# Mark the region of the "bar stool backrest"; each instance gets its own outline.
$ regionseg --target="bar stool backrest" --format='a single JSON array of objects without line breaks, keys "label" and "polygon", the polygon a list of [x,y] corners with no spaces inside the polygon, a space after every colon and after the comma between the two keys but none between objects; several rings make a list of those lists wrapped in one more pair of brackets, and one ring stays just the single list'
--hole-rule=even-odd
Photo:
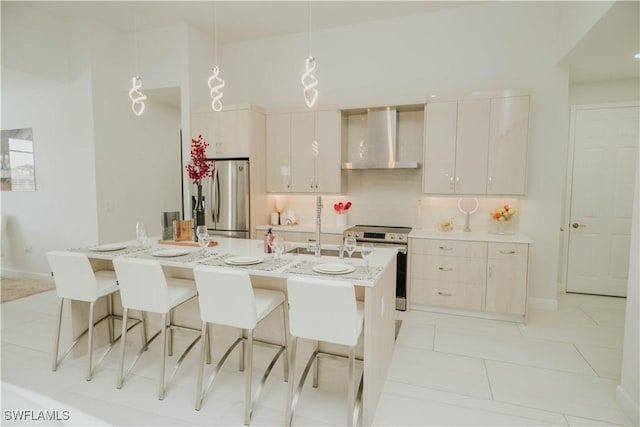
[{"label": "bar stool backrest", "polygon": [[245,329],[254,329],[257,322],[257,311],[254,293],[249,275],[246,271],[240,271],[207,266],[200,266],[194,269],[194,277],[198,291],[201,316],[202,320],[211,323],[225,325]]},{"label": "bar stool backrest", "polygon": [[287,282],[287,289],[288,295],[290,331],[293,336],[351,346],[357,345],[359,334],[357,308],[354,285],[350,282],[307,277],[290,277]]},{"label": "bar stool backrest", "polygon": [[113,262],[120,289],[120,293],[123,307],[130,309],[139,310],[156,313],[168,313],[171,309],[171,301],[166,279],[160,263],[154,260],[138,259],[132,258],[118,257],[113,260]]},{"label": "bar stool backrest", "polygon": [[57,293],[59,297],[88,302],[96,301],[98,297],[98,287],[96,278],[92,267],[87,256],[81,253],[65,251],[51,251],[46,254],[51,270],[52,270]]}]

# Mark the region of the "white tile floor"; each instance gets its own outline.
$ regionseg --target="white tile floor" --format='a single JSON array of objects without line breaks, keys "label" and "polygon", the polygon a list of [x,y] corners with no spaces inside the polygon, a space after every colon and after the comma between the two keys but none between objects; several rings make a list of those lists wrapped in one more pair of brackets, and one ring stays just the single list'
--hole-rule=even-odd
[{"label": "white tile floor", "polygon": [[[631,425],[615,403],[615,389],[619,381],[625,304],[623,299],[561,294],[558,312],[532,311],[526,325],[468,317],[411,311],[398,314],[403,321],[385,388],[375,418],[375,425],[552,425],[575,426]],[[232,356],[231,365],[219,375],[200,412],[193,410],[197,352],[188,357],[162,402],[157,399],[159,343],[155,343],[127,379],[122,390],[116,390],[117,351],[109,354],[90,383],[84,380],[86,358],[64,360],[57,372],[50,372],[51,352],[57,301],[54,291],[2,304],[2,425],[46,425],[41,422],[19,422],[7,419],[5,410],[29,409],[70,410],[70,425],[243,425],[244,376],[234,368],[237,358]],[[336,362],[328,360],[322,362],[320,388],[305,387],[294,421],[295,425],[343,425],[346,411],[344,372]],[[279,361],[266,385],[264,397],[255,409],[252,425],[283,425],[286,385],[282,380],[282,367]],[[256,364],[265,367],[272,351],[257,347]],[[130,356],[139,342],[135,331],[128,341]],[[23,393],[25,389],[39,394],[36,401]],[[187,338],[179,335],[176,340],[177,349]],[[214,359],[221,353],[214,340]]]}]

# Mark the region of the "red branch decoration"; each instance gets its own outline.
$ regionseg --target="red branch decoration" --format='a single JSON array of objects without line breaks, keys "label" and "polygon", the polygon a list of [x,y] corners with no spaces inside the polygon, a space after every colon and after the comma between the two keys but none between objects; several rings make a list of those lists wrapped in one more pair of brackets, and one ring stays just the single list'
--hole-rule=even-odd
[{"label": "red branch decoration", "polygon": [[198,135],[198,139],[192,139],[190,154],[191,160],[191,164],[186,165],[185,168],[189,177],[195,185],[200,186],[203,178],[212,177],[213,173],[215,169],[214,165],[214,161],[208,161],[206,158],[206,149],[210,144],[203,139],[202,135]]}]

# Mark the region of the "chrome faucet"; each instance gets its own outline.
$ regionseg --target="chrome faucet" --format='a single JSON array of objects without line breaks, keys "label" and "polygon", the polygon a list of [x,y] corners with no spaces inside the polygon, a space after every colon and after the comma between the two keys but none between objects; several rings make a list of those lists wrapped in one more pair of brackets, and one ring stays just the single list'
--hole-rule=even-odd
[{"label": "chrome faucet", "polygon": [[316,258],[321,256],[321,212],[323,207],[322,202],[321,196],[318,195],[316,201],[316,231],[315,254]]}]

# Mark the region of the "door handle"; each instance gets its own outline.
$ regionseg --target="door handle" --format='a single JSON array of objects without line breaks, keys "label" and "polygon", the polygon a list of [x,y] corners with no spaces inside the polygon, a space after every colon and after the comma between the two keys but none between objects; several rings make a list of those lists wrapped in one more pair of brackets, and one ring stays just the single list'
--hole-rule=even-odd
[{"label": "door handle", "polygon": [[586,227],[586,225],[577,223],[574,223],[573,222],[572,227],[578,229],[576,228],[582,227]]},{"label": "door handle", "polygon": [[453,268],[451,268],[439,267],[439,270],[442,271],[453,271]]}]

